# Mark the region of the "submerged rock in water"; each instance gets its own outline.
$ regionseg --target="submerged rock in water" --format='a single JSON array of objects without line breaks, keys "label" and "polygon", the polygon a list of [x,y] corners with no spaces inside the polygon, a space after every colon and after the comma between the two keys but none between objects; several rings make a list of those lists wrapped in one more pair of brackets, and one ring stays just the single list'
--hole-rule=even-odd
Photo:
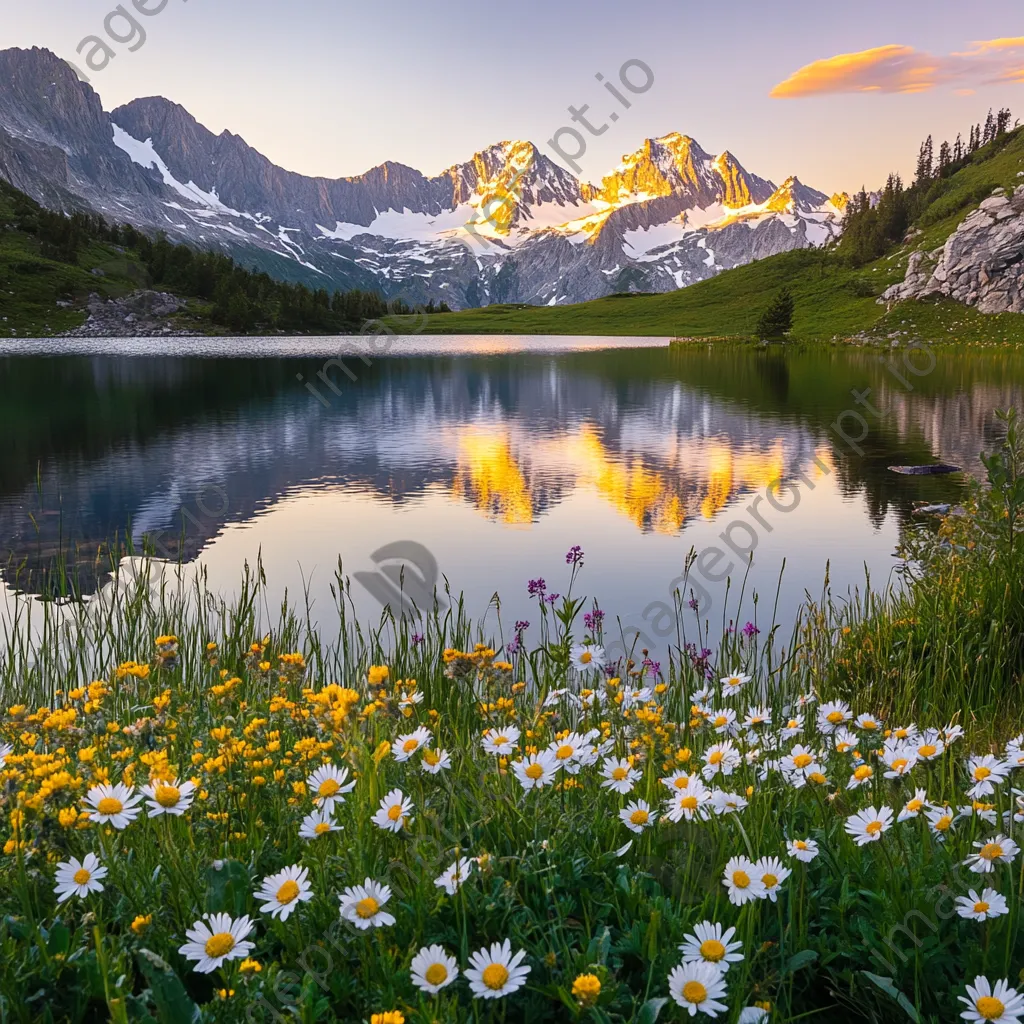
[{"label": "submerged rock in water", "polygon": [[938,463],[938,464],[915,466],[892,466],[888,467],[890,471],[903,475],[940,475],[958,472],[962,471],[960,467],[953,466],[948,464]]}]

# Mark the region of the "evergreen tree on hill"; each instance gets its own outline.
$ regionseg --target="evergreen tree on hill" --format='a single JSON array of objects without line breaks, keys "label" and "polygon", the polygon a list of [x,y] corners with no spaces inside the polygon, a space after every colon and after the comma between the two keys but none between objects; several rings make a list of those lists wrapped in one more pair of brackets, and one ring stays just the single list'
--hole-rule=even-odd
[{"label": "evergreen tree on hill", "polygon": [[756,329],[757,337],[763,341],[783,339],[792,328],[795,303],[791,293],[785,286],[776,295],[760,316]]}]

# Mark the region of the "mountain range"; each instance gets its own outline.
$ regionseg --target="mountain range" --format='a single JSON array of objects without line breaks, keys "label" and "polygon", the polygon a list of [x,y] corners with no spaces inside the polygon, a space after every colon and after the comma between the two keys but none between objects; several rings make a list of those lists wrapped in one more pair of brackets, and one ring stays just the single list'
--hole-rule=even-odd
[{"label": "mountain range", "polygon": [[85,209],[207,249],[221,249],[244,265],[327,290],[364,288],[417,303],[446,301],[453,309],[502,303],[563,304],[629,291],[667,292],[768,255],[827,242],[839,233],[847,197],[816,192],[793,175],[780,185],[747,171],[730,152],[710,155],[692,138],[675,132],[646,142],[596,185],[581,181],[527,141],[502,141],[432,177],[390,160],[361,175],[334,179],[305,176],[281,168],[229,131],[214,135],[182,107],[160,97],[138,99],[107,113],[95,91],[49,50],[0,50],[0,176],[51,209]]}]

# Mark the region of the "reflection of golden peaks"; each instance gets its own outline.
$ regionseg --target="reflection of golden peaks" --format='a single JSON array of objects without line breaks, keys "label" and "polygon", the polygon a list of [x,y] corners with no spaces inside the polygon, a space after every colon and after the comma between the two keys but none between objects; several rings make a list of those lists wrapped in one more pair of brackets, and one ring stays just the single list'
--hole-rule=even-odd
[{"label": "reflection of golden peaks", "polygon": [[[629,468],[610,459],[596,429],[591,424],[583,424],[575,439],[569,439],[579,464],[578,483],[590,483],[606,501],[642,529],[650,525],[652,521],[663,523],[666,515],[655,515],[665,499],[665,484],[660,474],[647,470],[638,456]],[[676,515],[684,514],[677,509]]]},{"label": "reflection of golden peaks", "polygon": [[494,435],[471,431],[460,437],[458,463],[452,489],[454,497],[467,496],[480,510],[499,514],[506,524],[530,524],[533,519],[532,501],[526,480],[514,460],[507,435]]},{"label": "reflection of golden peaks", "polygon": [[777,440],[770,450],[763,452],[742,451],[736,454],[729,448],[718,445],[710,449],[708,460],[708,492],[700,508],[704,518],[711,519],[722,510],[736,491],[746,491],[764,488],[784,478],[785,461],[781,440]]}]

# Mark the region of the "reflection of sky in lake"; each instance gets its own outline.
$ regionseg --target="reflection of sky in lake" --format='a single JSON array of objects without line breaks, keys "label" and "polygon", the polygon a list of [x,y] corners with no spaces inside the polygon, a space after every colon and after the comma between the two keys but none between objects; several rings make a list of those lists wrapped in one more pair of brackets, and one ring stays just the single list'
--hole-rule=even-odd
[{"label": "reflection of sky in lake", "polygon": [[[914,499],[956,494],[955,482],[896,479],[885,466],[978,450],[986,443],[993,409],[1019,390],[1002,368],[909,395],[887,393],[867,362],[804,365],[797,354],[765,365],[755,353],[700,362],[665,349],[553,354],[535,343],[530,354],[509,355],[507,338],[482,355],[382,360],[325,409],[295,381],[297,370],[313,376],[319,363],[296,359],[228,360],[91,357],[0,361],[0,371],[19,387],[48,386],[49,400],[72,403],[61,430],[19,420],[10,442],[13,459],[0,487],[0,546],[38,574],[61,551],[77,553],[82,586],[94,585],[96,549],[130,524],[134,538],[157,536],[164,550],[204,564],[212,586],[230,593],[245,562],[261,557],[273,594],[299,596],[305,583],[326,629],[334,626],[330,585],[339,556],[348,575],[376,570],[371,554],[394,541],[413,541],[429,549],[454,591],[464,591],[470,612],[481,615],[497,591],[507,632],[517,618],[537,619],[524,593],[527,579],[543,575],[553,590],[565,589],[565,552],[576,543],[587,552],[581,588],[663,650],[654,602],[670,603],[689,549],[727,548],[720,535],[735,521],[730,537],[740,546],[758,543],[739,623],[754,617],[753,592],[759,593],[758,622],[768,624],[782,562],[786,561],[778,617],[788,627],[805,592],[820,593],[828,563],[834,593],[862,583],[866,567],[878,583],[889,578],[898,531]],[[850,386],[862,387],[866,374],[894,414],[872,435],[873,451],[853,460],[828,428]],[[773,509],[762,496],[779,479],[796,487],[801,501],[791,512]],[[725,585],[698,576],[716,630],[723,621]],[[378,618],[381,607],[354,577],[351,590],[360,619]],[[729,552],[706,576],[733,565],[731,618],[745,558]]]}]

